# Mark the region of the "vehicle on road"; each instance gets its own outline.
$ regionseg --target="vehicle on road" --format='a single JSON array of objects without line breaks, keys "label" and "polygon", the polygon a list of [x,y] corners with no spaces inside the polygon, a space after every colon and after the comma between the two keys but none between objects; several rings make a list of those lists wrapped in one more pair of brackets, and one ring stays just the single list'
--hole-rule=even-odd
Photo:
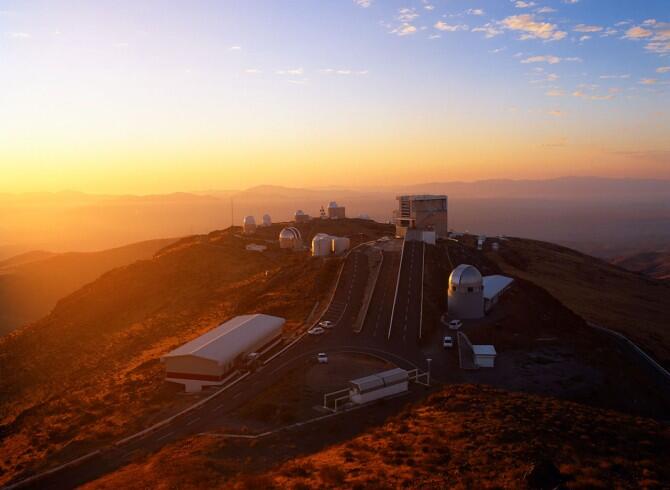
[{"label": "vehicle on road", "polygon": [[460,329],[463,325],[462,321],[457,319],[453,320],[451,320],[448,325],[450,330],[456,330]]},{"label": "vehicle on road", "polygon": [[319,326],[328,329],[332,328],[335,326],[333,322],[329,320],[324,320],[319,323]]},{"label": "vehicle on road", "polygon": [[327,364],[328,362],[328,357],[326,353],[325,353],[322,352],[317,354],[317,359],[318,363],[323,364]]},{"label": "vehicle on road", "polygon": [[451,336],[445,336],[443,339],[443,347],[446,348],[452,348],[454,344],[453,339]]},{"label": "vehicle on road", "polygon": [[313,335],[320,335],[325,333],[325,330],[321,327],[317,326],[308,330],[308,334]]}]

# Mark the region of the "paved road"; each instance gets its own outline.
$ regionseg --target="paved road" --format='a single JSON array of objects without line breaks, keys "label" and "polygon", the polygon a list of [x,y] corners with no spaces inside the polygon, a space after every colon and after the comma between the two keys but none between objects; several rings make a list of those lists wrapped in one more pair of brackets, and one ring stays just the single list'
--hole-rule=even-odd
[{"label": "paved road", "polygon": [[377,282],[363,327],[362,331],[359,335],[364,341],[373,344],[380,342],[387,338],[393,303],[400,260],[400,252],[394,251],[384,251],[382,263]]},{"label": "paved road", "polygon": [[395,351],[403,352],[410,346],[418,343],[422,309],[421,304],[423,268],[423,253],[425,244],[421,242],[407,241],[404,245],[403,257],[398,281],[395,305],[393,309],[393,316],[389,325],[387,336]]}]

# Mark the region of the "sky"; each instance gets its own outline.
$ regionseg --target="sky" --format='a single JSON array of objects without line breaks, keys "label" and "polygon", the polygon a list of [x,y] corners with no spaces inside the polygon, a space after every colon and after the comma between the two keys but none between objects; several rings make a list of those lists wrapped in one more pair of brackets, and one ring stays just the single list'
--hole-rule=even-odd
[{"label": "sky", "polygon": [[300,187],[335,185],[366,186],[496,178],[550,178],[568,175],[594,175],[612,177],[670,178],[670,2],[663,0],[307,0],[129,1],[0,0],[0,192],[79,190],[94,193],[156,193],[213,189],[236,189],[266,184]]}]

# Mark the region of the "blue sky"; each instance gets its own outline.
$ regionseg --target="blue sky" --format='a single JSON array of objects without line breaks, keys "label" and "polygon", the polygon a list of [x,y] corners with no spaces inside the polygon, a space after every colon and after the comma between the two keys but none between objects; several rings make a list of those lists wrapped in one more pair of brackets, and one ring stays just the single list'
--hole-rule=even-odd
[{"label": "blue sky", "polygon": [[[358,182],[488,178],[493,177],[548,177],[569,174],[670,177],[670,3],[666,0],[549,0],[545,1],[473,0],[361,0],[95,1],[26,1],[0,2],[0,165],[18,180],[26,168],[34,170],[29,178],[21,177],[25,189],[46,189],[61,186],[114,190],[151,170],[157,190],[175,190],[180,185],[209,187],[212,173],[232,186],[254,185],[268,179],[306,184],[345,183],[352,173],[333,170],[335,164],[354,170]],[[315,170],[315,163],[327,162],[331,171]]]}]

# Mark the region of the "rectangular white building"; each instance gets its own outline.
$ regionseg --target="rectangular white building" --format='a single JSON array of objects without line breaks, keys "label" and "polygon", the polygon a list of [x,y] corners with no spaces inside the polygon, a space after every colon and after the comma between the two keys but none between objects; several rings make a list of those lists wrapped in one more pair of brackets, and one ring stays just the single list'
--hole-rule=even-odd
[{"label": "rectangular white building", "polygon": [[354,403],[361,404],[369,402],[395,394],[406,392],[408,389],[408,372],[400,368],[397,368],[368,376],[350,381],[350,386],[349,390],[350,398]]},{"label": "rectangular white building", "polygon": [[479,367],[488,367],[492,368],[495,364],[495,359],[497,354],[494,345],[476,345],[476,344],[472,346],[474,359],[474,363]]},{"label": "rectangular white building", "polygon": [[285,319],[263,314],[237,316],[161,357],[166,369],[166,381],[183,384],[187,392],[200,391],[203,386],[220,385],[231,372],[238,360],[249,354],[260,350],[278,340],[281,335]]}]

